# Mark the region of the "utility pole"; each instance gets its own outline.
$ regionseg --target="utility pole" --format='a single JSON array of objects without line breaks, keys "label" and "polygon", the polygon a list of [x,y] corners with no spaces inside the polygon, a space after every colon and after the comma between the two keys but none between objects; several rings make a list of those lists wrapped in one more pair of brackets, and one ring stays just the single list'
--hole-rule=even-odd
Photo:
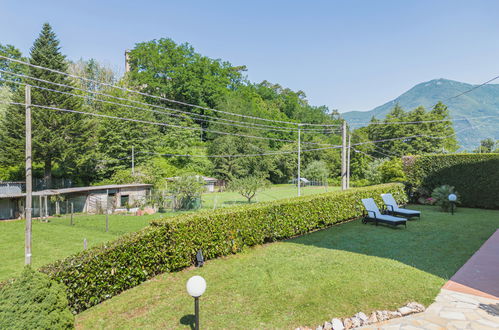
[{"label": "utility pole", "polygon": [[125,50],[125,73],[130,72],[129,55],[129,50]]},{"label": "utility pole", "polygon": [[27,85],[25,87],[25,132],[26,148],[25,152],[26,156],[25,162],[26,180],[26,191],[25,212],[26,216],[25,231],[25,265],[31,265],[32,249],[32,148],[31,117],[31,86]]},{"label": "utility pole", "polygon": [[132,177],[134,174],[134,167],[135,163],[134,154],[134,146],[132,146]]},{"label": "utility pole", "polygon": [[344,120],[342,124],[342,144],[341,163],[342,161],[341,170],[341,178],[342,190],[346,190],[347,188],[347,167],[346,160],[347,162],[346,155],[346,121]]},{"label": "utility pole", "polygon": [[351,135],[349,135],[348,137],[348,141],[347,158],[347,189],[351,188],[350,187],[350,167],[351,149]]},{"label": "utility pole", "polygon": [[298,196],[301,196],[301,124],[298,124],[298,166],[297,170],[298,174],[297,182],[298,186]]},{"label": "utility pole", "polygon": [[109,210],[108,212],[109,204],[109,190],[106,190],[106,232],[108,232],[109,228]]}]

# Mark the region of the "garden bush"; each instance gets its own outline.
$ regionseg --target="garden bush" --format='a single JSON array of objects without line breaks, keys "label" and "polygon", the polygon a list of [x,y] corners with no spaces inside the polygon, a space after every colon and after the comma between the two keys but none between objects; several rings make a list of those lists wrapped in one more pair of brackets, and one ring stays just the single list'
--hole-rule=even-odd
[{"label": "garden bush", "polygon": [[19,278],[3,285],[0,289],[0,329],[70,329],[74,328],[74,315],[69,311],[68,302],[64,286],[52,280],[46,275],[27,267],[23,272]]},{"label": "garden bush", "polygon": [[363,214],[361,199],[371,197],[381,204],[381,193],[392,193],[400,204],[407,201],[403,184],[386,184],[382,185],[351,189],[345,192],[334,192],[270,202],[246,205],[232,208],[186,214],[173,218],[154,220],[151,225],[136,233],[128,234],[101,247],[96,247],[50,265],[43,267],[42,271],[67,286],[68,299],[73,310],[79,312],[99,303],[160,273],[177,270],[193,265],[196,253],[201,248],[206,259],[210,259],[239,252],[245,247],[288,238],[315,230],[325,228],[337,223],[359,217]]},{"label": "garden bush", "polygon": [[461,206],[494,209],[499,209],[499,154],[451,154],[447,155],[408,156],[403,158],[404,170],[406,172],[408,184],[415,200],[421,197],[429,197],[422,195],[427,194],[437,187],[446,184],[453,186],[460,194],[460,198]]},{"label": "garden bush", "polygon": [[449,211],[451,208],[452,204],[448,199],[450,194],[455,194],[457,198],[456,202],[455,200],[455,204],[459,204],[459,194],[456,192],[454,187],[447,185],[441,185],[443,186],[436,187],[433,191],[431,196],[434,204],[439,206],[443,211]]}]

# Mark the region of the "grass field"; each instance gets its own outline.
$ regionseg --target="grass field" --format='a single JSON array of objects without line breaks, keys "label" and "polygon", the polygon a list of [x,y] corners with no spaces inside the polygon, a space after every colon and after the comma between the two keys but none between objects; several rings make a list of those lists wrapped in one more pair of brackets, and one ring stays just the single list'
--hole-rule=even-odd
[{"label": "grass field", "polygon": [[349,316],[359,311],[369,312],[378,309],[394,309],[410,301],[417,301],[429,305],[441,287],[499,226],[499,211],[460,208],[454,216],[439,211],[434,207],[415,207],[423,212],[422,219],[409,222],[406,230],[402,227],[395,229],[383,226],[364,225],[358,220],[290,240],[255,247],[237,255],[209,261],[201,269],[189,269],[176,273],[164,274],[88,310],[77,316],[77,328],[186,328],[192,325],[193,299],[186,294],[185,285],[188,278],[194,275],[202,275],[207,281],[207,290],[201,299],[201,328],[293,328],[303,325],[314,326],[334,316]]},{"label": "grass field", "polygon": [[[247,203],[247,199],[235,192],[223,192],[221,193],[214,193],[204,194],[202,198],[202,207],[211,209],[215,206],[216,208],[223,207],[229,207],[235,204],[243,204]],[[264,202],[288,198],[297,197],[297,189],[296,185],[284,184],[273,185],[271,189],[258,192],[256,196],[253,198],[252,202]],[[313,187],[301,187],[301,195],[303,196],[334,191],[340,190],[340,187],[330,187],[326,188],[324,187],[317,186]]]},{"label": "grass field", "polygon": [[[70,220],[66,216],[50,218],[49,223],[42,223],[35,219],[33,223],[33,255],[32,259],[34,267],[38,267],[76,253],[83,250],[83,239],[87,239],[88,247],[104,243],[116,238],[125,233],[137,231],[146,226],[153,219],[160,217],[177,215],[178,211],[147,216],[109,215],[109,232],[105,232],[105,215],[75,215],[74,227],[69,225]],[[0,281],[13,277],[21,272],[24,264],[24,221],[0,221],[0,272]],[[233,192],[203,194],[203,209],[213,209],[216,202],[216,207],[228,207],[246,202],[245,198]],[[296,187],[292,185],[276,185],[269,189],[258,193],[255,201],[268,201],[292,197],[296,196]],[[301,190],[303,195],[315,194],[325,192],[324,187],[306,187]],[[334,187],[327,190],[331,191],[339,188]]]}]

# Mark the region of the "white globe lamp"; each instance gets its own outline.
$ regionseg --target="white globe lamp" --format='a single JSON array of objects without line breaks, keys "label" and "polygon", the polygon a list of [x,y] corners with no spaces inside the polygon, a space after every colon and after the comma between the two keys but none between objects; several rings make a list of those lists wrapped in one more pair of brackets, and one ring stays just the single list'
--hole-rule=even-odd
[{"label": "white globe lamp", "polygon": [[195,302],[195,330],[199,330],[199,297],[205,292],[206,288],[206,282],[204,278],[197,275],[192,277],[187,281],[186,288],[188,293],[194,298]]}]

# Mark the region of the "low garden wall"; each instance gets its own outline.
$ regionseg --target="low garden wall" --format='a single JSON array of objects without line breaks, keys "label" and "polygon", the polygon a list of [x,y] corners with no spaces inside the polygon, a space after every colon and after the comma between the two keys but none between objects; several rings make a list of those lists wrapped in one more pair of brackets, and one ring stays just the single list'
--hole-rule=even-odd
[{"label": "low garden wall", "polygon": [[499,154],[450,154],[448,155],[409,156],[403,157],[404,170],[407,176],[408,182],[414,192],[429,195],[434,188],[446,184],[454,186],[459,194],[462,206],[480,208],[495,209],[499,209]]},{"label": "low garden wall", "polygon": [[118,239],[100,247],[96,247],[52,264],[42,267],[41,271],[48,274],[53,279],[66,285],[70,307],[76,313],[95,305],[158,274],[181,269],[190,266],[194,263],[196,252],[201,248],[206,259],[210,259],[239,252],[245,247],[288,238],[328,227],[334,224],[360,217],[363,213],[361,199],[371,197],[381,204],[380,194],[391,192],[400,203],[405,203],[407,199],[402,184],[386,184],[353,189],[343,192],[334,192],[271,202],[254,204],[208,212],[201,212],[153,221],[151,225],[138,232],[125,235]]}]

